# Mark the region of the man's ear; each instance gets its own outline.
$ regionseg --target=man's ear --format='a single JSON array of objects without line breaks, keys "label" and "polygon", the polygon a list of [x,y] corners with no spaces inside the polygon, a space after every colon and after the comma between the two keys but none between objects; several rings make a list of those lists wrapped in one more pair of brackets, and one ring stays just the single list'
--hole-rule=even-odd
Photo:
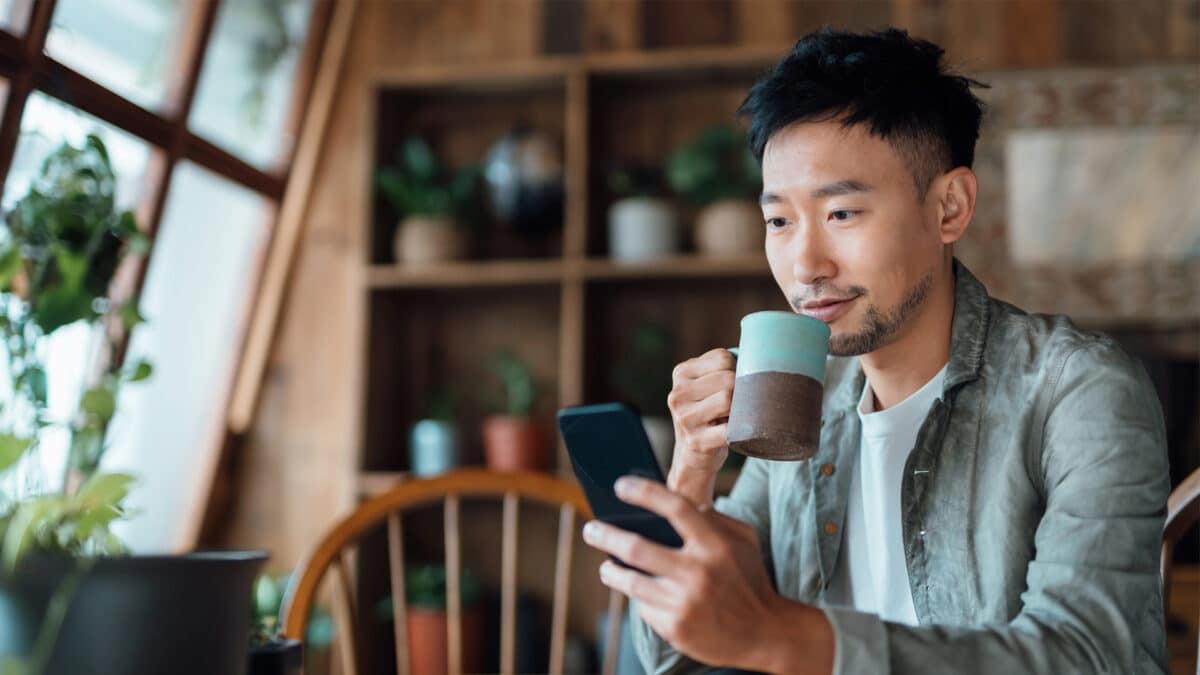
[{"label": "man's ear", "polygon": [[970,168],[959,167],[942,175],[935,181],[932,192],[937,198],[938,225],[942,243],[947,244],[953,243],[963,236],[972,218],[975,206],[978,185],[976,176]]}]

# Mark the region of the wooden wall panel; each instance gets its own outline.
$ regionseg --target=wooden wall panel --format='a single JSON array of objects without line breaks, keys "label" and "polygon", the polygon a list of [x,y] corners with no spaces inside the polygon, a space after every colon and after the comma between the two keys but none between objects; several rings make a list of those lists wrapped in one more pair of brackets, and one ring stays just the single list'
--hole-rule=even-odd
[{"label": "wooden wall panel", "polygon": [[584,3],[582,35],[582,50],[588,52],[623,51],[642,48],[643,42],[643,3],[639,0],[592,0]]}]

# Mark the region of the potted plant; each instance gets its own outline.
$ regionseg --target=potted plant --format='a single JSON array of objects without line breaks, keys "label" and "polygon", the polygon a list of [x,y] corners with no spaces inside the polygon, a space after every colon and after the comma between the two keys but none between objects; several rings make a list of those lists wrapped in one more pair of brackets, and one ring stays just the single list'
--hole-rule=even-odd
[{"label": "potted plant", "polygon": [[622,396],[637,407],[642,415],[642,422],[655,454],[664,472],[669,468],[673,451],[674,431],[667,405],[667,399],[672,386],[671,372],[673,365],[670,333],[662,323],[647,321],[636,324],[633,328],[628,344],[612,372],[613,383]]},{"label": "potted plant", "polygon": [[380,168],[376,174],[376,185],[400,217],[393,243],[396,262],[413,264],[434,263],[461,259],[466,257],[468,243],[465,228],[473,220],[477,206],[480,168],[472,165],[455,172],[443,167],[426,143],[420,137],[411,137],[402,142],[395,166]]},{"label": "potted plant", "polygon": [[461,464],[461,458],[457,432],[454,420],[454,405],[448,388],[443,386],[434,389],[429,395],[426,416],[414,424],[410,436],[410,470],[415,476],[426,477],[441,474]]},{"label": "potted plant", "polygon": [[701,208],[697,217],[694,235],[697,250],[705,254],[721,256],[740,255],[763,250],[764,232],[761,211],[755,201],[761,186],[761,173],[759,165],[749,148],[744,134],[732,125],[717,125],[704,130],[691,142],[682,146],[672,153],[667,162],[667,178],[673,189]]},{"label": "potted plant", "polygon": [[646,167],[629,167],[612,171],[608,178],[610,191],[620,198],[609,206],[608,216],[609,255],[613,260],[629,261],[653,259],[677,253],[680,247],[680,236],[675,209],[669,201],[655,196],[661,181],[661,171]]},{"label": "potted plant", "polygon": [[[253,612],[251,632],[249,642],[250,646],[247,675],[300,675],[303,668],[303,646],[300,641],[283,637],[279,632],[279,615],[282,603],[283,591],[287,583],[287,576],[278,579],[263,573],[256,579],[253,589]],[[317,637],[310,628],[308,643],[311,649],[319,642],[311,638]]]},{"label": "potted plant", "polygon": [[486,464],[490,469],[498,471],[541,470],[548,466],[548,443],[541,427],[532,415],[537,395],[536,386],[529,365],[510,351],[501,351],[494,356],[491,364],[494,375],[503,386],[503,412],[484,418],[482,432]]},{"label": "potted plant", "polygon": [[[155,673],[244,672],[251,585],[265,554],[232,552],[173,556],[124,556],[125,548],[109,528],[127,515],[123,503],[135,479],[130,475],[98,472],[109,421],[114,417],[119,388],[152,376],[150,363],[121,364],[117,358],[120,336],[142,321],[134,301],[116,304],[109,296],[110,283],[125,256],[145,251],[146,243],[131,212],[117,209],[114,196],[116,180],[103,142],[91,135],[80,148],[65,144],[49,155],[27,193],[5,214],[0,232],[0,344],[5,350],[8,372],[4,414],[0,421],[0,518],[0,654],[3,673]],[[81,321],[89,325],[104,348],[96,376],[78,396],[77,411],[66,419],[54,418],[48,406],[51,393],[43,359],[45,340],[59,329]],[[46,432],[62,429],[70,435],[65,474],[54,489],[23,490],[13,473],[37,474],[36,452]]]},{"label": "potted plant", "polygon": [[[405,572],[405,595],[407,606],[407,630],[411,675],[442,675],[448,672],[447,615],[447,572],[443,565],[426,564],[407,568]],[[462,672],[475,673],[482,671],[481,648],[483,619],[480,584],[475,574],[468,568],[463,568],[460,579],[462,642]],[[394,621],[394,607],[390,596],[376,604],[377,616],[386,621]]]}]

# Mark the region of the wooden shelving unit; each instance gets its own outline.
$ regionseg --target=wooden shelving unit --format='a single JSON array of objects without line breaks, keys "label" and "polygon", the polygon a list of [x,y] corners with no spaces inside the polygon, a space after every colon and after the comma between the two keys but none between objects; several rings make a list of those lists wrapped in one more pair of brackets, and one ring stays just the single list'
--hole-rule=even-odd
[{"label": "wooden shelving unit", "polygon": [[[407,470],[407,429],[423,412],[423,392],[449,379],[485,384],[484,360],[491,348],[510,347],[532,364],[542,386],[541,415],[548,423],[557,407],[619,397],[607,374],[637,321],[660,320],[673,328],[678,360],[736,341],[738,318],[750,310],[785,307],[761,254],[729,259],[706,257],[687,251],[668,258],[631,264],[607,258],[606,211],[613,199],[603,181],[608,167],[621,162],[661,162],[669,151],[712,123],[727,122],[748,88],[779,56],[775,51],[732,47],[548,58],[522,63],[426,67],[377,73],[371,90],[375,155],[370,170],[391,158],[401,137],[420,133],[451,166],[480,160],[492,141],[520,122],[562,138],[565,196],[563,230],[530,255],[515,257],[503,249],[477,251],[472,261],[428,267],[396,265],[390,255],[393,222],[377,196],[363,186],[371,221],[365,224],[362,280],[368,303],[366,322],[367,356],[363,363],[366,392],[359,448],[360,468],[366,476]],[[474,434],[484,411],[468,401],[461,417],[469,457],[479,457]],[[683,223],[688,224],[695,211],[680,203]],[[569,467],[560,447],[556,466]]]}]

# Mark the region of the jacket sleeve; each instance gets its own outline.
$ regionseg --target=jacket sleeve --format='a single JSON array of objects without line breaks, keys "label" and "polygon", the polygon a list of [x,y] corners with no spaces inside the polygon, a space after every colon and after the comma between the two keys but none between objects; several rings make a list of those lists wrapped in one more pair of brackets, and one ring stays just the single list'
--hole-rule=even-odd
[{"label": "jacket sleeve", "polygon": [[[729,496],[718,498],[713,506],[720,512],[754,526],[763,549],[769,575],[773,578],[770,565],[768,478],[765,461],[748,458]],[[629,608],[631,630],[635,650],[646,672],[652,675],[672,675],[731,672],[711,667],[685,656],[676,650],[642,621],[637,610],[637,602],[631,599]]]},{"label": "jacket sleeve", "polygon": [[825,609],[837,637],[835,673],[972,673],[982,675],[1017,673],[1096,673],[1167,672],[1158,559],[1169,483],[1164,426],[1156,394],[1142,367],[1112,343],[1099,341],[1074,348],[1064,359],[1047,404],[1039,459],[1046,506],[1035,535],[1036,553],[1028,568],[1022,611],[1008,624],[974,628],[898,625],[846,609]]}]

